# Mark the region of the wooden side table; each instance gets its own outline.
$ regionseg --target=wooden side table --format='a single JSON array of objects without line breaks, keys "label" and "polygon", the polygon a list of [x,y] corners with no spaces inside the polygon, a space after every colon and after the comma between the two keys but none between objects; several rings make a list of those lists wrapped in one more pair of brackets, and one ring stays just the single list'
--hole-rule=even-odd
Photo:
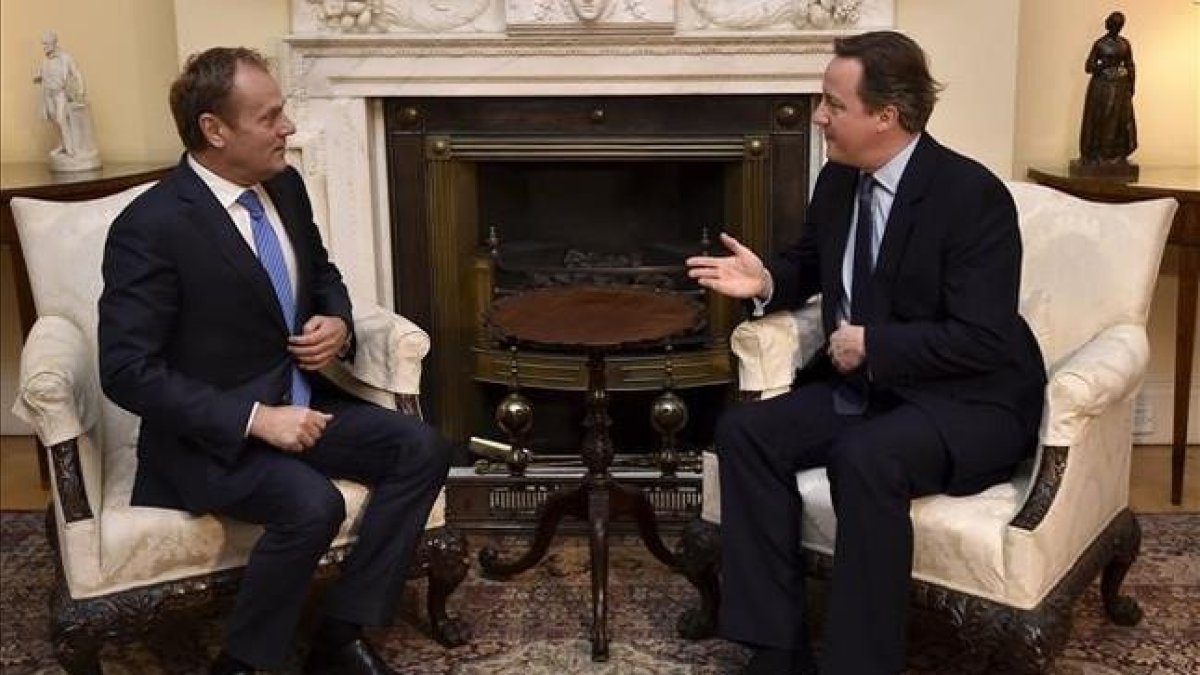
[{"label": "wooden side table", "polygon": [[1166,168],[1142,168],[1137,182],[1123,182],[1093,178],[1072,177],[1065,168],[1049,169],[1031,168],[1027,174],[1033,181],[1082,198],[1108,202],[1126,202],[1165,197],[1175,198],[1179,204],[1168,239],[1168,245],[1178,247],[1180,256],[1179,287],[1176,308],[1176,347],[1174,385],[1172,451],[1171,502],[1176,505],[1181,503],[1186,455],[1190,392],[1196,337],[1198,278],[1200,271],[1200,167]]},{"label": "wooden side table", "polygon": [[[59,201],[79,201],[97,198],[116,193],[135,185],[160,178],[169,170],[161,163],[132,163],[110,164],[92,171],[63,173],[52,173],[44,163],[5,163],[0,166],[0,248],[10,250],[13,260],[17,306],[22,335],[27,336],[37,318],[27,271],[13,216],[9,207],[12,197],[26,197]],[[49,473],[44,452],[38,452],[40,476],[43,487],[48,487]]]},{"label": "wooden side table", "polygon": [[[628,287],[571,286],[530,291],[495,301],[488,322],[499,340],[510,345],[586,354],[588,378],[587,405],[581,454],[587,472],[577,488],[553,494],[542,506],[534,542],[524,555],[514,560],[502,560],[496,549],[482,548],[478,558],[486,575],[503,579],[529,569],[544,556],[564,514],[588,522],[592,588],[592,660],[608,660],[607,607],[608,528],[610,520],[625,514],[634,515],[643,544],[663,563],[676,569],[676,559],[660,539],[653,505],[643,491],[616,481],[609,471],[615,450],[609,433],[608,396],[605,380],[605,356],[630,349],[643,349],[666,344],[671,339],[697,330],[702,320],[702,306],[680,294]],[[532,423],[532,409],[518,399],[497,413],[502,425],[513,434],[513,450],[521,451],[522,435]],[[664,425],[679,427],[686,421],[686,411],[677,407],[665,406]]]}]

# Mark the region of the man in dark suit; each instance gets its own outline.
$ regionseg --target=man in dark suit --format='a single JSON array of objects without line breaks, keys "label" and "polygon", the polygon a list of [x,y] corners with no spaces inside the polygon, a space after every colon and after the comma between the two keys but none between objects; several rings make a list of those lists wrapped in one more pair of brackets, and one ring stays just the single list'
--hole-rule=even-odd
[{"label": "man in dark suit", "polygon": [[372,493],[341,578],[326,596],[305,672],[371,674],[392,672],[363,639],[360,626],[386,624],[403,587],[411,553],[449,468],[447,454],[435,432],[417,419],[344,396],[316,372],[336,358],[354,358],[350,299],[339,274],[322,245],[303,182],[285,160],[286,138],[296,130],[283,111],[284,100],[261,55],[249,49],[215,48],[191,57],[170,92],[171,109],[187,152],[175,170],[133,202],[112,224],[103,265],[104,288],[99,304],[99,355],[104,391],[114,402],[142,417],[133,504],[219,514],[262,525],[265,531],[252,551],[213,673],[246,673],[279,668],[286,659],[313,571],[344,520],[345,504],[330,478],[348,478],[371,485]]},{"label": "man in dark suit", "polygon": [[833,574],[820,671],[823,675],[893,675],[903,670],[912,550],[911,499],[933,493],[967,494],[1006,477],[1035,447],[1046,375],[1037,343],[1017,312],[1021,249],[1015,206],[1003,183],[979,164],[939,145],[924,130],[938,91],[920,47],[904,35],[883,31],[839,39],[823,80],[823,96],[812,118],[824,134],[829,160],[818,176],[800,241],[767,266],[741,243],[722,235],[733,256],[691,258],[689,273],[708,289],[753,301],[755,313],[793,308],[820,292],[827,345],[801,372],[790,394],[728,410],[717,429],[722,505],[722,595],[719,621],[722,635],[757,648],[744,672],[785,675],[813,672],[804,607],[804,581],[799,542],[800,504],[794,472],[823,465],[828,469],[837,521]]}]

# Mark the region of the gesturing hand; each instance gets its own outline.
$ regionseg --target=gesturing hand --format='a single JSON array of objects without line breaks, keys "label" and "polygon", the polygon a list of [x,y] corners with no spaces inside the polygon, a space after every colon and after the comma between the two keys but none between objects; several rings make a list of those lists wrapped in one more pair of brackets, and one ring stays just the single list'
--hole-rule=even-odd
[{"label": "gesturing hand", "polygon": [[250,428],[250,435],[284,451],[295,453],[300,453],[310,448],[319,440],[332,417],[331,415],[300,406],[269,406],[260,404],[256,409]]},{"label": "gesturing hand", "polygon": [[303,326],[301,334],[289,337],[289,350],[301,369],[312,371],[319,370],[335,359],[343,346],[349,333],[349,329],[341,318],[314,314]]},{"label": "gesturing hand", "polygon": [[723,244],[732,254],[731,256],[696,256],[687,258],[688,274],[702,286],[727,296],[743,299],[766,296],[769,289],[764,266],[760,258],[748,248],[726,233],[722,233],[720,237]]}]

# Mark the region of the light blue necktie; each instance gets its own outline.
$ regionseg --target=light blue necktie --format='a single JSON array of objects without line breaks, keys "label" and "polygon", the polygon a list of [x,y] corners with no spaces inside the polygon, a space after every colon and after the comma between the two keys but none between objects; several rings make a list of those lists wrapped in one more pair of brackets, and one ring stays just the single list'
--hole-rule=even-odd
[{"label": "light blue necktie", "polygon": [[[252,233],[260,262],[268,274],[290,332],[296,332],[296,303],[281,246],[258,195],[252,190],[245,190],[236,201],[250,213]],[[292,370],[291,403],[298,406],[308,406],[311,399],[311,386],[297,367],[293,363]]]}]

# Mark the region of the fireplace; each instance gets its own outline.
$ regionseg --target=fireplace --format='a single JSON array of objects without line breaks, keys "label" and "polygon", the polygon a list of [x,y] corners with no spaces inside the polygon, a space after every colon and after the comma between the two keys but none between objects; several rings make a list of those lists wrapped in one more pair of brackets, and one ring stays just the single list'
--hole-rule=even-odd
[{"label": "fireplace", "polygon": [[[299,132],[289,139],[289,160],[304,176],[323,237],[358,306],[376,304],[405,313],[433,335],[433,353],[426,359],[422,387],[430,419],[460,441],[478,425],[495,433],[485,416],[489,400],[504,390],[509,355],[480,339],[478,312],[489,293],[509,287],[511,267],[544,266],[546,250],[613,265],[638,255],[642,264],[674,263],[685,250],[725,227],[764,252],[793,239],[823,150],[820,136],[808,133],[809,110],[838,34],[894,26],[895,0],[766,1],[624,0],[590,4],[587,13],[573,0],[375,0],[353,3],[289,0],[292,33],[284,39],[280,75]],[[451,473],[449,516],[464,529],[531,528],[536,508],[548,494],[579,479],[561,475],[518,481],[457,466]],[[675,361],[685,396],[710,396],[716,403],[695,402],[691,426],[698,435],[728,394],[731,374],[724,338],[741,308],[716,301],[709,303],[707,328],[694,345],[680,346]],[[629,438],[617,435],[618,450],[644,445],[646,399],[661,382],[662,354],[646,354],[607,374],[612,383],[625,376],[642,391],[617,391],[611,402],[630,407]],[[666,477],[650,472],[624,478],[646,489],[666,530],[693,516],[699,505],[699,476]],[[560,206],[551,195],[519,196],[549,180],[563,193],[585,185],[595,201],[577,209],[569,237],[547,238],[517,213],[550,213]],[[524,382],[539,376],[582,389],[579,364],[545,355],[519,355]],[[649,222],[657,232],[646,246],[623,243],[615,253],[604,247],[613,237],[593,238],[596,223],[625,223],[622,235],[640,233]],[[570,427],[576,415],[537,407],[535,427],[555,437],[554,423]],[[525,389],[569,406],[573,391]],[[498,267],[487,243],[494,225],[500,254]],[[631,203],[640,208],[613,212],[599,206]]]},{"label": "fireplace", "polygon": [[[397,309],[430,331],[434,349],[427,360],[423,403],[428,417],[449,438],[462,442],[472,435],[501,439],[491,413],[510,382],[514,354],[493,340],[486,329],[485,313],[496,295],[547,285],[583,283],[648,285],[691,294],[707,306],[705,328],[672,344],[670,363],[673,383],[692,409],[692,421],[681,439],[687,447],[707,445],[718,410],[728,400],[733,376],[726,338],[742,312],[738,304],[704,293],[686,278],[682,262],[687,256],[717,248],[716,237],[723,230],[765,253],[797,237],[808,186],[810,97],[803,95],[702,96],[391,98],[383,103]],[[583,356],[520,351],[515,356],[520,382],[535,404],[534,451],[567,453],[577,446],[584,385]],[[620,450],[644,451],[656,447],[647,410],[664,383],[668,356],[661,351],[619,356],[609,361],[608,381],[614,392],[614,438]]]}]

